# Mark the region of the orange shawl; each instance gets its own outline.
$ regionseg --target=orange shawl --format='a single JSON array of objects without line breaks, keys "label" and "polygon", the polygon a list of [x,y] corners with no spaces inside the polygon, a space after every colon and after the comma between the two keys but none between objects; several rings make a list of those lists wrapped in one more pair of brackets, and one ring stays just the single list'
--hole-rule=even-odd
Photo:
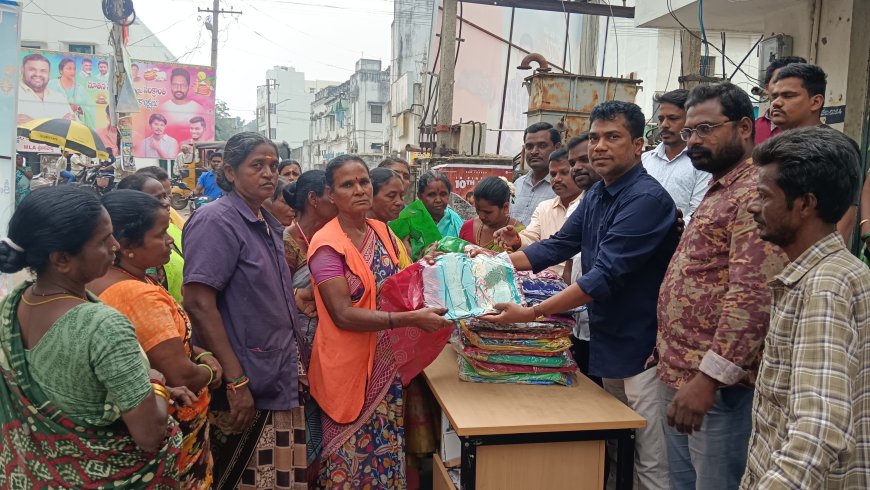
[{"label": "orange shawl", "polygon": [[[363,408],[366,391],[372,372],[378,333],[346,330],[337,326],[329,315],[316,283],[313,288],[318,315],[318,325],[314,340],[308,376],[312,395],[323,411],[334,421],[340,423],[350,423],[358,418]],[[314,235],[308,250],[309,260],[321,246],[330,246],[343,256],[350,272],[361,279],[364,289],[362,297],[352,307],[376,310],[377,288],[373,274],[369,266],[341,227],[336,217]],[[379,221],[370,219],[366,221],[387,249],[394,264],[399,262],[387,226]]]}]

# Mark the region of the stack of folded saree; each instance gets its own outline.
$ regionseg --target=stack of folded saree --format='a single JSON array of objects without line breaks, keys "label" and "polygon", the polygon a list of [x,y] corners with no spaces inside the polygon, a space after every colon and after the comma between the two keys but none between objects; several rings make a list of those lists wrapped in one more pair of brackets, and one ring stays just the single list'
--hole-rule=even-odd
[{"label": "stack of folded saree", "polygon": [[571,329],[569,324],[560,320],[517,324],[499,324],[477,319],[460,321],[460,331],[453,344],[459,354],[459,378],[465,381],[510,384],[552,384],[571,385],[573,379],[571,375],[578,368],[568,350],[571,345],[570,337]]}]

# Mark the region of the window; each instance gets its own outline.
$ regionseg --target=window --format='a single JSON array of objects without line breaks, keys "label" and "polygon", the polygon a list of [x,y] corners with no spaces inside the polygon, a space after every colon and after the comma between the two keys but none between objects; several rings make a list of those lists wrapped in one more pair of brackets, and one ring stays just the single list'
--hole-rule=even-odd
[{"label": "window", "polygon": [[335,130],[335,118],[334,116],[330,116],[329,119],[329,130]]},{"label": "window", "polygon": [[265,117],[266,115],[265,111],[265,107],[258,107],[257,110],[257,115],[258,121],[263,122],[265,121]]},{"label": "window", "polygon": [[94,54],[94,44],[80,44],[68,43],[68,51],[76,53],[90,54]]},{"label": "window", "polygon": [[270,134],[269,138],[274,140],[275,139],[277,138],[276,134],[277,128],[270,128]]},{"label": "window", "polygon": [[276,114],[276,103],[270,103],[269,106],[269,112],[272,114]]},{"label": "window", "polygon": [[716,75],[716,56],[703,56],[703,54],[700,58],[700,76],[713,77]]},{"label": "window", "polygon": [[45,49],[45,43],[37,41],[21,41],[21,48],[38,49]]},{"label": "window", "polygon": [[374,104],[370,106],[371,110],[371,123],[378,124],[383,122],[383,105],[374,105]]}]

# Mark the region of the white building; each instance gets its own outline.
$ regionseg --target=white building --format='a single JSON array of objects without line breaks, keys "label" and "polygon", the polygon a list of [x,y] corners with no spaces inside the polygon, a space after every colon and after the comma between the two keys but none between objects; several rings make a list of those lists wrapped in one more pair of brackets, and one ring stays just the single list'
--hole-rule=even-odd
[{"label": "white building", "polygon": [[337,86],[330,86],[317,92],[311,106],[311,116],[310,161],[312,165],[322,164],[338,155],[349,153],[359,154],[371,165],[375,165],[383,156],[388,139],[389,115],[390,69],[383,70],[381,60],[360,59],[356,64],[354,73],[349,80]]},{"label": "white building", "polygon": [[[473,4],[465,4],[457,29],[459,39],[454,91],[453,125],[463,121],[483,122],[487,125],[486,152],[514,157],[522,148],[522,129],[528,125],[529,92],[523,81],[533,72],[517,70],[520,60],[529,53],[540,53],[550,62],[552,72],[639,79],[643,81],[635,100],[650,120],[655,122],[653,98],[656,93],[680,88],[681,48],[679,30],[639,27],[630,19]],[[425,125],[423,144],[433,141],[434,110],[437,104],[437,63],[441,14],[438,0],[394,0],[393,45],[393,67],[391,113],[393,121],[390,151],[401,152],[406,145],[420,146],[420,122]],[[738,64],[760,37],[760,29],[730,29],[726,30],[726,55]],[[722,56],[710,48],[709,57],[704,59],[708,77],[722,77]],[[752,51],[741,67],[753,77],[758,73],[758,55]],[[750,92],[754,82],[738,70],[732,81]],[[707,36],[711,43],[721,45],[720,29],[708,28]],[[725,76],[730,77],[735,68],[726,60]],[[646,2],[628,1],[611,3],[629,6]]]},{"label": "white building", "polygon": [[435,24],[436,3],[431,0],[394,0],[394,18],[392,26],[392,49],[390,107],[390,113],[392,118],[389,151],[402,153],[407,145],[417,146],[419,142],[419,127],[422,121],[424,84],[430,79],[425,75],[428,65],[429,47],[432,37],[432,29]]},{"label": "white building", "polygon": [[313,81],[305,80],[304,72],[298,71],[292,67],[276,66],[266,72],[264,83],[257,88],[257,130],[271,139],[286,142],[290,149],[302,147],[304,141],[310,137],[311,105],[317,92],[328,86],[340,84],[339,82],[323,81],[319,80]]},{"label": "white building", "polygon": [[[39,0],[38,4],[34,2],[26,2],[22,15],[21,40],[21,47],[102,55],[114,55],[114,48],[108,43],[111,24],[103,15],[100,1]],[[141,20],[137,19],[129,28],[129,39],[128,50],[132,58],[157,61],[175,61],[175,56]]]},{"label": "white building", "polygon": [[[638,79],[643,81],[642,90],[638,92],[635,103],[639,105],[648,119],[655,121],[653,97],[657,94],[680,88],[681,60],[681,38],[679,30],[635,27],[635,19],[599,17],[598,58],[597,75]],[[701,70],[705,76],[719,78],[731,78],[731,82],[741,87],[748,93],[757,85],[753,78],[758,76],[759,58],[754,48],[761,35],[759,31],[750,28],[741,31],[728,29],[725,33],[725,64],[721,53],[710,47],[706,52],[702,49]],[[721,49],[722,30],[708,30],[706,34],[708,41]],[[739,71],[728,59],[738,63],[747,56]],[[625,4],[630,7],[639,2],[630,0]],[[694,67],[693,73],[697,73],[699,67]]]},{"label": "white building", "polygon": [[[710,39],[710,32],[720,30],[764,33],[765,37],[780,35],[790,36],[792,41],[791,55],[801,56],[823,68],[827,74],[827,91],[825,99],[826,122],[860,142],[870,123],[867,112],[870,75],[867,65],[867,54],[870,50],[870,30],[867,23],[870,18],[870,1],[859,0],[765,0],[718,2],[699,2],[695,0],[645,0],[637,2],[634,22],[636,26],[680,31],[685,28],[695,31],[700,30],[699,16],[703,20]],[[751,75],[758,76],[757,71],[745,70]],[[757,54],[751,53],[750,58],[757,61]],[[861,148],[868,148],[864,139]],[[740,60],[729,54],[736,62]]]}]

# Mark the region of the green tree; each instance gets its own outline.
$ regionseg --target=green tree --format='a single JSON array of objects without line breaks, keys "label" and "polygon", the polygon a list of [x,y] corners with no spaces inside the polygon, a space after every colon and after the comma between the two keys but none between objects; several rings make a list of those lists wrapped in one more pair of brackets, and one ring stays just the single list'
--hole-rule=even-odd
[{"label": "green tree", "polygon": [[220,141],[225,141],[235,134],[241,131],[246,122],[238,117],[231,116],[226,102],[218,99],[215,104],[215,140]]}]

